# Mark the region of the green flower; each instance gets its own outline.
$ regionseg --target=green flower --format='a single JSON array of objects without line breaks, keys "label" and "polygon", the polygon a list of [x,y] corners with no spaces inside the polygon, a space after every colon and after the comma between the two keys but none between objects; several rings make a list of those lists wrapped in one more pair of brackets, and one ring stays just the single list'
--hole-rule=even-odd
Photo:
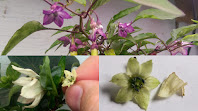
[{"label": "green flower", "polygon": [[157,79],[152,76],[150,76],[150,74],[152,71],[152,60],[150,60],[140,65],[136,58],[130,58],[128,61],[126,73],[120,73],[113,76],[111,82],[121,87],[115,99],[116,102],[119,103],[124,103],[128,101],[132,100],[140,106],[141,108],[146,110],[148,106],[150,98],[150,91],[158,86],[160,83]]}]

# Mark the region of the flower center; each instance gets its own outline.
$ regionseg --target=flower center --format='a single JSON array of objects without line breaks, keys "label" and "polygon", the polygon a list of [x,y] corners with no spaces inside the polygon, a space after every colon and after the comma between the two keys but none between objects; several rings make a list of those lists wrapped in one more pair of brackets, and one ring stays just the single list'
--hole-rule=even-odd
[{"label": "flower center", "polygon": [[131,86],[134,90],[139,92],[140,89],[144,87],[143,86],[145,82],[141,77],[132,77],[130,80],[130,82]]}]

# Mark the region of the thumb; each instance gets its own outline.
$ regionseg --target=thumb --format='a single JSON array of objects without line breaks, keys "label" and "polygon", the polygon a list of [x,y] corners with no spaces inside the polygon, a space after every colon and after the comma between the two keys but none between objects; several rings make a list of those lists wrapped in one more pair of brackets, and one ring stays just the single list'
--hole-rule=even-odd
[{"label": "thumb", "polygon": [[99,82],[94,80],[83,80],[79,81],[70,87],[66,90],[66,102],[72,110],[73,111],[99,111]]}]

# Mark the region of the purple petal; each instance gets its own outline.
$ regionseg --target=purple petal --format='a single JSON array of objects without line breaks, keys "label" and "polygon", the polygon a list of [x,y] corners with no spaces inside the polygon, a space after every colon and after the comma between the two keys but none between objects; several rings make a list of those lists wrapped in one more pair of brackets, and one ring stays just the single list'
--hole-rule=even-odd
[{"label": "purple petal", "polygon": [[62,26],[64,21],[62,17],[58,16],[54,18],[56,19],[54,20],[55,24],[59,26],[60,28]]},{"label": "purple petal", "polygon": [[135,31],[133,27],[130,25],[125,28],[126,32],[131,33]]},{"label": "purple petal", "polygon": [[77,51],[79,49],[74,45],[70,45],[70,52]]},{"label": "purple petal", "polygon": [[102,29],[97,29],[97,32],[105,39],[107,39],[106,35],[103,31]]},{"label": "purple petal", "polygon": [[43,10],[43,14],[52,14],[52,11],[50,10]]},{"label": "purple petal", "polygon": [[188,49],[186,49],[182,48],[181,51],[182,55],[188,55]]},{"label": "purple petal", "polygon": [[123,30],[120,30],[119,28],[118,35],[121,37],[127,37],[127,32]]},{"label": "purple petal", "polygon": [[75,44],[76,43],[80,45],[84,45],[83,44],[81,40],[76,38],[75,40]]},{"label": "purple petal", "polygon": [[43,25],[47,25],[53,22],[55,18],[54,15],[55,14],[51,14],[49,15],[45,15],[43,21]]},{"label": "purple petal", "polygon": [[59,16],[63,18],[64,19],[68,19],[72,18],[67,12],[63,11],[58,11],[60,12],[57,12]]},{"label": "purple petal", "polygon": [[62,37],[57,40],[62,41],[64,42],[64,44],[63,46],[65,47],[70,43],[70,39],[67,37],[64,36]]}]

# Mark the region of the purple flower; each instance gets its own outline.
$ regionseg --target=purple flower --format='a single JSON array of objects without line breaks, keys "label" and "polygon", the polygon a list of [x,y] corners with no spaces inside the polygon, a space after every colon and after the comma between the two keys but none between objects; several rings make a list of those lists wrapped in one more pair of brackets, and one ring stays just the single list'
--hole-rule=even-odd
[{"label": "purple flower", "polygon": [[43,14],[45,14],[43,21],[43,25],[47,25],[53,22],[60,27],[63,25],[64,19],[68,19],[72,18],[68,13],[64,11],[63,7],[57,5],[58,2],[55,2],[51,7],[51,9],[49,10],[43,10]]},{"label": "purple flower", "polygon": [[[186,42],[185,42],[177,40],[178,41],[174,41],[170,46],[172,47],[169,49],[173,50],[172,53],[174,55],[178,54],[176,53],[181,53],[183,55],[187,55],[188,53],[188,48],[194,46],[192,45],[187,45],[192,43]],[[172,44],[173,46],[171,46]],[[176,45],[174,45],[174,44],[175,44]]]},{"label": "purple flower", "polygon": [[106,35],[103,31],[103,26],[101,24],[100,20],[97,20],[97,24],[94,20],[93,22],[93,19],[91,19],[91,24],[90,25],[92,29],[92,33],[89,35],[89,39],[93,42],[95,42],[97,38],[97,37],[101,36],[104,38],[102,39],[107,39]]},{"label": "purple flower", "polygon": [[122,37],[127,37],[127,33],[131,33],[135,31],[133,27],[131,26],[132,22],[130,23],[126,24],[128,23],[119,23],[118,28],[118,35]]},{"label": "purple flower", "polygon": [[62,37],[57,40],[65,42],[64,43],[64,45],[62,46],[66,47],[69,43],[70,45],[70,39],[67,37],[64,36]]}]

